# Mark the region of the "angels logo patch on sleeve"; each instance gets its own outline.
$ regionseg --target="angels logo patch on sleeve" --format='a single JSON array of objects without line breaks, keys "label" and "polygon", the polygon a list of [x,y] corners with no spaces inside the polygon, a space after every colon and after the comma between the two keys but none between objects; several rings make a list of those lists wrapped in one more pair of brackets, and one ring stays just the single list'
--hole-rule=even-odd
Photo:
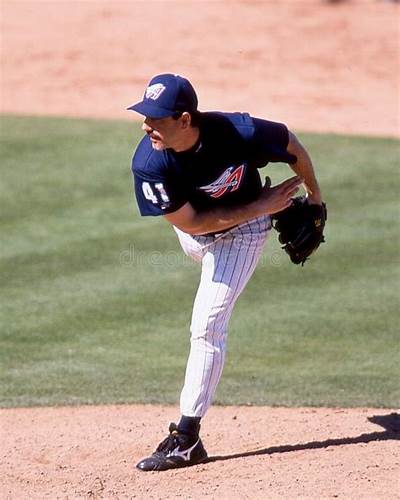
[{"label": "angels logo patch on sleeve", "polygon": [[232,166],[225,170],[221,176],[210,184],[204,186],[200,186],[199,189],[210,195],[210,196],[214,198],[218,198],[222,196],[226,193],[235,192],[239,188],[242,178],[245,167],[244,163],[238,167]]}]

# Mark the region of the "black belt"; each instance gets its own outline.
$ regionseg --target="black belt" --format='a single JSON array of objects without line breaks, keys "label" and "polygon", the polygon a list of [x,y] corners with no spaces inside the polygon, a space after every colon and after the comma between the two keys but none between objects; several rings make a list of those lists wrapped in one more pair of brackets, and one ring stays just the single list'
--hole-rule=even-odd
[{"label": "black belt", "polygon": [[207,233],[200,235],[203,236],[209,236],[216,237],[217,235],[221,235],[227,232],[236,227],[238,226],[236,225],[231,227],[230,227],[226,229],[220,231]]}]

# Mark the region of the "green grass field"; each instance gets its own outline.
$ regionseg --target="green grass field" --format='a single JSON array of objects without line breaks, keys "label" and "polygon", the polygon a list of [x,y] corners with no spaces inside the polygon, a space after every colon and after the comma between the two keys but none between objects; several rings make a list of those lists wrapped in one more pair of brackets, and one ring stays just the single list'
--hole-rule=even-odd
[{"label": "green grass field", "polygon": [[[199,267],[184,258],[172,229],[160,218],[139,218],[132,190],[129,158],[141,134],[139,124],[104,121],[18,117],[1,117],[1,292],[0,315],[0,403],[1,407],[95,403],[123,403],[142,402],[177,403],[188,353],[191,306],[199,277]],[[399,292],[399,208],[398,195],[399,141],[385,139],[299,134],[314,158],[328,208],[327,242],[304,268],[292,265],[277,243],[275,232],[254,276],[237,305],[231,322],[227,361],[215,402],[221,404],[364,406],[394,407],[400,404],[400,344],[398,330]],[[265,170],[275,181],[290,174],[287,165],[277,164]]]}]

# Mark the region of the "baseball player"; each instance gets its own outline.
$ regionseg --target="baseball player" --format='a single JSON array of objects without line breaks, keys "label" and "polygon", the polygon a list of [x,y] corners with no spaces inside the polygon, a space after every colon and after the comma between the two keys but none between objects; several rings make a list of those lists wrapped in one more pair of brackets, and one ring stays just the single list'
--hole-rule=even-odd
[{"label": "baseball player", "polygon": [[[201,264],[201,277],[193,308],[190,328],[191,344],[184,383],[180,398],[180,419],[178,424],[170,424],[168,436],[159,445],[154,453],[136,465],[142,471],[163,470],[200,463],[208,457],[199,436],[200,422],[210,406],[223,369],[229,320],[235,303],[255,270],[271,226],[271,215],[291,205],[291,198],[303,183],[310,204],[321,204],[321,195],[309,155],[293,133],[283,124],[252,117],[245,113],[199,112],[195,90],[187,79],[174,74],[162,74],[154,77],[147,86],[142,101],[128,108],[145,116],[142,128],[145,133],[133,156],[132,165],[136,199],[142,216],[162,216],[173,226],[184,252]],[[284,162],[289,164],[295,175],[272,188],[269,178],[262,184],[258,170],[269,162]]]}]

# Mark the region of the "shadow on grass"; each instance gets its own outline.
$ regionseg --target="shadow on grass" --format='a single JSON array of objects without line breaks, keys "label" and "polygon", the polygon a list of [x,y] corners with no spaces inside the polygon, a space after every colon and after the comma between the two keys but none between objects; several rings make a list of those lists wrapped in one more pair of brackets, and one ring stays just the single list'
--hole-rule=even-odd
[{"label": "shadow on grass", "polygon": [[332,446],[338,446],[389,440],[400,440],[400,414],[396,413],[386,415],[378,415],[367,418],[370,422],[378,425],[384,428],[384,431],[369,433],[365,433],[358,436],[330,439],[322,441],[316,441],[300,444],[276,446],[247,452],[221,456],[213,456],[208,458],[205,463],[235,459],[261,455],[271,455],[277,453],[283,453],[306,450],[326,448]]}]

